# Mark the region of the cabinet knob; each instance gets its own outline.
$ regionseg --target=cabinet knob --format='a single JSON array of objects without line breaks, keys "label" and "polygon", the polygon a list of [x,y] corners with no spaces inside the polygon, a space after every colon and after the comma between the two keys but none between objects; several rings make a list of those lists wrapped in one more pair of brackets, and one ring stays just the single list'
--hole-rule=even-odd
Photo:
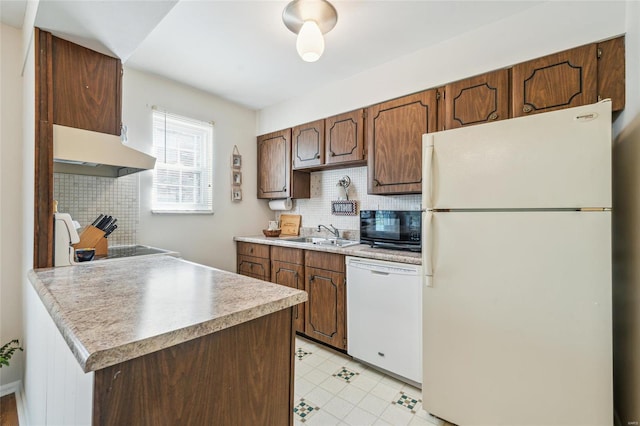
[{"label": "cabinet knob", "polygon": [[495,113],[490,114],[489,119],[490,120],[496,120],[498,118],[498,114],[494,112]]},{"label": "cabinet knob", "polygon": [[373,181],[375,185],[376,186],[380,186],[380,182],[376,179],[373,179]]},{"label": "cabinet knob", "polygon": [[253,247],[249,248],[249,253],[251,253],[252,255],[253,251],[253,248],[251,248]]},{"label": "cabinet knob", "polygon": [[320,154],[317,154],[315,158],[318,159],[320,159]]},{"label": "cabinet knob", "polygon": [[330,155],[331,157],[335,157],[336,154],[332,151],[331,150]]},{"label": "cabinet knob", "polygon": [[532,111],[534,109],[529,105],[524,105],[523,110],[523,112],[528,113]]},{"label": "cabinet knob", "polygon": [[284,187],[283,185],[282,192],[286,192],[287,189],[286,184]]}]

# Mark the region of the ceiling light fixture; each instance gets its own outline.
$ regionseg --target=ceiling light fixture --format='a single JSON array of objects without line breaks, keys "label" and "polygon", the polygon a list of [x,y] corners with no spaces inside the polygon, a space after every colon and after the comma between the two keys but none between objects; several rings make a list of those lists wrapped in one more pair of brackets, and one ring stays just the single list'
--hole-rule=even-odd
[{"label": "ceiling light fixture", "polygon": [[286,27],[297,35],[296,48],[301,58],[307,62],[314,62],[318,60],[324,51],[324,40],[323,35],[335,27],[337,20],[337,13],[335,7],[325,0],[294,0],[287,5],[283,12],[282,18]]}]

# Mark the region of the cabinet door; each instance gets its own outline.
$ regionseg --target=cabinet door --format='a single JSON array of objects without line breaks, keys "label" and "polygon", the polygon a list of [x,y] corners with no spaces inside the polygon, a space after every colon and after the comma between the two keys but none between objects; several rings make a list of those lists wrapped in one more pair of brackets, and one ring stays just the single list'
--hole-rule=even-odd
[{"label": "cabinet door", "polygon": [[117,135],[121,134],[121,90],[122,68],[121,61],[59,38],[53,36],[52,41],[53,107],[54,123],[61,125]]},{"label": "cabinet door", "polygon": [[271,276],[270,273],[270,263],[269,259],[241,255],[237,255],[237,274],[243,275],[267,281],[270,281]]},{"label": "cabinet door", "polygon": [[445,88],[444,110],[444,123],[445,129],[450,129],[509,118],[509,70],[504,69],[448,84]]},{"label": "cabinet door", "polygon": [[295,169],[316,166],[324,164],[325,125],[324,120],[317,121],[294,127],[292,130],[293,168]]},{"label": "cabinet door", "polygon": [[436,105],[436,90],[433,89],[386,102],[369,107],[367,112],[368,174],[368,194],[387,194],[420,193],[422,180],[421,159],[422,137],[424,133],[436,131],[437,110]]},{"label": "cabinet door", "polygon": [[597,102],[597,53],[595,44],[590,44],[515,65],[512,70],[512,116],[515,117],[573,107]]},{"label": "cabinet door", "polygon": [[[304,266],[301,264],[297,264],[273,260],[271,263],[271,282],[300,290],[304,290]],[[293,320],[295,330],[304,333],[304,327],[305,319],[304,315],[306,303],[294,306],[293,311]]]},{"label": "cabinet door", "polygon": [[364,162],[365,158],[364,141],[364,109],[358,109],[358,110],[330,117],[325,120],[326,130],[325,136],[326,158],[325,163],[330,164],[359,162]]},{"label": "cabinet door", "polygon": [[305,289],[309,295],[305,312],[305,334],[320,341],[324,342],[339,349],[346,349],[345,273],[337,272],[305,266],[306,285]]},{"label": "cabinet door", "polygon": [[291,129],[287,129],[258,137],[258,198],[283,198],[288,197],[290,193],[291,175]]},{"label": "cabinet door", "polygon": [[624,109],[625,103],[625,38],[624,36],[598,43],[597,45],[598,65],[598,100],[610,98],[612,102],[612,111],[619,111]]}]

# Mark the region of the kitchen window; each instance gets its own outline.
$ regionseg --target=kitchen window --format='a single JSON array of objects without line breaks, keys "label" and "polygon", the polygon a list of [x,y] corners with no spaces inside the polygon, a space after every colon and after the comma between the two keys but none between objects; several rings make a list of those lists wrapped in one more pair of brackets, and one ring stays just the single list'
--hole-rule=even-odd
[{"label": "kitchen window", "polygon": [[153,145],[156,162],[153,179],[152,212],[157,213],[181,213],[202,214],[213,213],[212,201],[213,195],[212,171],[213,159],[213,123],[201,121],[153,108]]}]

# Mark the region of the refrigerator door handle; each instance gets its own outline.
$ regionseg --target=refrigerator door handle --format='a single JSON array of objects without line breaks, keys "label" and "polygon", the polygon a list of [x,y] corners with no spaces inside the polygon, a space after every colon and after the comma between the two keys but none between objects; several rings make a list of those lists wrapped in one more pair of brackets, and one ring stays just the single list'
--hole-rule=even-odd
[{"label": "refrigerator door handle", "polygon": [[432,220],[433,220],[433,211],[425,211],[423,223],[424,230],[423,235],[425,238],[425,244],[423,245],[422,256],[422,261],[424,273],[424,285],[428,287],[433,287],[433,250],[434,236]]},{"label": "refrigerator door handle", "polygon": [[423,175],[422,208],[427,209],[433,208],[433,165],[433,158],[434,148],[433,137],[430,133],[423,135]]}]

